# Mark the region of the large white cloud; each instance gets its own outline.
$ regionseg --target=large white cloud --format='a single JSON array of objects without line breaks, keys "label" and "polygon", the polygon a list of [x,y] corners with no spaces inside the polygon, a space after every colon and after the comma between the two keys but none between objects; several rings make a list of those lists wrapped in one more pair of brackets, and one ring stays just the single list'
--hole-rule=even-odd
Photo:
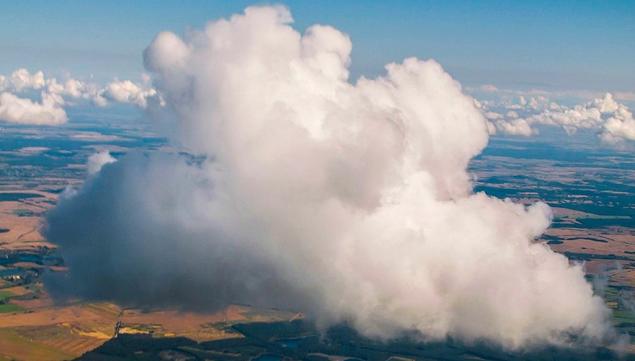
[{"label": "large white cloud", "polygon": [[51,288],[131,303],[208,307],[229,302],[243,302],[295,308],[307,312],[323,325],[346,321],[368,336],[391,337],[414,331],[427,338],[442,339],[449,335],[467,340],[486,339],[514,348],[541,342],[566,343],[572,334],[583,340],[604,338],[608,330],[607,309],[585,280],[583,269],[535,240],[550,224],[551,210],[542,202],[529,207],[473,192],[467,165],[488,143],[488,123],[473,101],[436,61],[410,58],[387,66],[385,76],[348,82],[351,42],[346,35],[329,26],[312,26],[302,35],[289,25],[291,17],[285,7],[249,7],[244,14],[211,23],[183,39],[172,33],[160,33],[145,52],[145,64],[155,77],[155,85],[175,119],[170,137],[194,155],[133,154],[105,167],[48,215],[47,237],[61,245],[71,274]]}]

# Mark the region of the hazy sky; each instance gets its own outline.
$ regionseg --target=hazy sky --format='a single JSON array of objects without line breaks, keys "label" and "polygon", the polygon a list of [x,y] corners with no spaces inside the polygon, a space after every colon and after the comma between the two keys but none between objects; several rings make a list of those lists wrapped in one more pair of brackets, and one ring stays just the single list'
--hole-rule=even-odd
[{"label": "hazy sky", "polygon": [[[500,87],[618,91],[633,91],[635,86],[635,1],[490,1],[484,2],[442,1],[283,1],[291,10],[295,19],[295,27],[301,30],[314,23],[329,24],[349,34],[353,41],[353,76],[364,74],[373,75],[381,72],[384,64],[410,56],[436,59],[460,81],[468,85],[491,83]],[[53,75],[71,74],[77,77],[89,77],[92,73],[98,80],[114,78],[138,78],[142,70],[141,52],[159,31],[168,30],[183,34],[189,28],[200,28],[206,21],[231,15],[258,1],[189,1],[123,1],[3,1],[0,18],[0,73],[8,73],[19,67],[35,70],[41,69]]]}]

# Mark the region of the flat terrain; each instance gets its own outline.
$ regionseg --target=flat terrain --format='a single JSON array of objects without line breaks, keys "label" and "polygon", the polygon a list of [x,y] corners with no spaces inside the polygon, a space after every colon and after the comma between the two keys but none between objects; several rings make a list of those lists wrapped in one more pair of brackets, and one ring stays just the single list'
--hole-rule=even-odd
[{"label": "flat terrain", "polygon": [[635,160],[632,153],[608,149],[587,148],[578,144],[566,144],[559,146],[522,140],[499,139],[493,141],[483,154],[472,163],[472,170],[477,175],[476,190],[503,198],[509,198],[529,204],[538,201],[546,202],[552,207],[554,218],[552,225],[539,241],[546,242],[554,250],[565,255],[573,262],[583,262],[589,280],[594,284],[596,293],[603,296],[607,304],[614,312],[614,322],[619,332],[630,337],[630,345],[625,348],[635,353]]},{"label": "flat terrain", "polygon": [[279,321],[296,317],[295,313],[267,310],[256,310],[246,306],[230,306],[218,312],[206,313],[183,312],[168,309],[156,310],[125,309],[109,302],[82,302],[75,300],[55,303],[43,286],[42,277],[48,272],[65,272],[66,268],[56,246],[46,241],[41,232],[43,214],[56,204],[57,199],[67,186],[80,183],[86,174],[85,164],[88,156],[101,149],[123,153],[132,149],[153,149],[163,145],[163,139],[150,137],[142,130],[116,127],[114,132],[106,129],[91,120],[68,129],[48,128],[34,130],[28,127],[7,126],[0,140],[0,360],[64,360],[73,359],[101,345],[116,335],[145,335],[155,338],[182,336],[200,342],[241,336],[227,327],[235,323]]},{"label": "flat terrain", "polygon": [[[68,185],[77,184],[85,177],[85,159],[97,149],[111,149],[118,155],[132,149],[156,149],[164,146],[164,140],[147,135],[143,130],[120,127],[100,128],[100,124],[88,120],[73,127],[37,130],[26,127],[8,127],[0,141],[0,360],[58,360],[73,359],[85,354],[87,360],[147,359],[182,360],[214,359],[223,360],[300,358],[338,361],[350,358],[382,359],[437,359],[441,354],[446,359],[542,359],[543,354],[521,355],[503,354],[487,347],[443,344],[420,346],[404,343],[382,344],[361,338],[349,329],[336,329],[325,337],[302,320],[302,314],[275,310],[258,310],[245,306],[232,305],[218,312],[194,313],[170,309],[127,309],[111,303],[70,300],[55,304],[41,282],[46,272],[66,272],[64,261],[55,245],[46,241],[41,233],[42,217]],[[630,154],[609,150],[577,149],[506,139],[494,139],[483,155],[472,161],[471,170],[476,175],[475,190],[528,203],[540,200],[548,203],[554,210],[554,224],[538,242],[544,242],[574,262],[583,262],[589,278],[614,312],[614,324],[631,342],[624,348],[634,353],[635,317],[635,159]],[[612,350],[596,350],[584,355],[592,358],[613,358]],[[562,354],[563,358],[584,358],[580,355]]]},{"label": "flat terrain", "polygon": [[[79,359],[88,361],[143,360],[222,360],[245,361],[249,360],[268,361],[298,360],[333,361],[356,360],[383,361],[388,360],[398,361],[407,360],[442,360],[446,361],[471,360],[490,360],[507,361],[530,360],[614,360],[620,358],[618,354],[608,349],[560,348],[546,348],[516,353],[506,352],[486,344],[477,344],[466,345],[453,340],[437,343],[422,343],[407,338],[385,342],[364,338],[345,326],[335,327],[325,332],[320,332],[310,323],[303,320],[292,321],[238,324],[231,326],[231,330],[242,337],[205,342],[196,342],[187,338],[171,337],[158,340],[142,335],[121,335],[107,342],[97,349],[84,355]],[[635,358],[624,354],[621,359],[631,360]]]}]

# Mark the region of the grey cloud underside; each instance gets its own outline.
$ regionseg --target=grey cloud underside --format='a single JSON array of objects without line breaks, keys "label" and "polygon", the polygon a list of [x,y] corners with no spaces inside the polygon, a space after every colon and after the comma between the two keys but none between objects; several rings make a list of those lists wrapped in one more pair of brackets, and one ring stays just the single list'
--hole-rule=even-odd
[{"label": "grey cloud underside", "polygon": [[[112,299],[133,306],[172,306],[181,308],[213,310],[231,303],[242,303],[256,305],[298,307],[306,302],[276,275],[275,268],[261,261],[257,254],[214,227],[213,220],[192,226],[193,218],[201,215],[188,215],[187,205],[196,205],[201,199],[214,198],[213,187],[200,174],[201,170],[181,156],[165,154],[146,155],[135,152],[115,164],[105,165],[99,177],[89,179],[79,193],[73,195],[73,202],[63,202],[48,214],[47,238],[60,245],[66,261],[75,271],[65,275],[49,275],[48,283],[55,296],[77,295],[90,299]],[[148,176],[162,181],[148,184]]]}]

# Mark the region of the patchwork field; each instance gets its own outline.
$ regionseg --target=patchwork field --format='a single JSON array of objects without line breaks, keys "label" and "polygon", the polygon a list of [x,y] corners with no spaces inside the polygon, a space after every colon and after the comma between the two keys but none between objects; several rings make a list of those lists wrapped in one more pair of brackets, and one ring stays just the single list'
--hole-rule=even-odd
[{"label": "patchwork field", "polygon": [[[261,325],[288,325],[303,319],[301,314],[275,310],[264,310],[234,305],[218,312],[204,313],[183,312],[175,309],[157,309],[145,310],[126,308],[111,303],[70,300],[55,303],[42,283],[42,276],[48,272],[66,272],[66,266],[55,245],[46,241],[41,232],[43,214],[56,203],[57,198],[67,185],[79,183],[85,174],[85,157],[104,146],[124,153],[129,148],[161,146],[161,140],[143,143],[140,135],[123,129],[121,133],[104,138],[83,130],[69,141],[55,133],[38,140],[40,148],[25,148],[23,144],[0,138],[0,360],[66,360],[76,358],[93,349],[105,350],[104,356],[116,345],[126,344],[124,349],[134,354],[140,345],[156,345],[155,340],[185,340],[158,346],[153,355],[161,359],[241,359],[271,354],[337,360],[366,354],[362,351],[342,348],[347,342],[372,347],[374,351],[368,354],[386,356],[385,350],[373,342],[345,334],[333,336],[337,347],[329,348],[320,343],[314,330],[303,323],[296,331],[281,331],[280,326],[243,326],[248,324]],[[635,189],[635,166],[631,158],[624,155],[611,155],[612,162],[606,162],[606,154],[577,154],[568,158],[555,151],[551,154],[532,154],[532,145],[499,143],[495,141],[485,153],[473,162],[472,171],[476,176],[475,189],[499,197],[530,203],[539,200],[549,203],[554,212],[554,224],[538,242],[546,242],[552,249],[565,255],[573,262],[583,262],[589,278],[614,312],[613,319],[618,331],[631,339],[624,349],[634,352],[635,318],[633,296],[635,289]],[[312,335],[306,345],[316,350],[310,352],[281,347],[279,341]],[[479,355],[478,350],[455,349],[456,360],[466,355]],[[447,346],[440,346],[420,355],[435,355],[439,352],[450,352]],[[279,339],[266,338],[264,329],[276,333]],[[235,344],[213,343],[231,339]],[[412,357],[394,353],[395,357]],[[323,352],[331,352],[327,358]]]}]

